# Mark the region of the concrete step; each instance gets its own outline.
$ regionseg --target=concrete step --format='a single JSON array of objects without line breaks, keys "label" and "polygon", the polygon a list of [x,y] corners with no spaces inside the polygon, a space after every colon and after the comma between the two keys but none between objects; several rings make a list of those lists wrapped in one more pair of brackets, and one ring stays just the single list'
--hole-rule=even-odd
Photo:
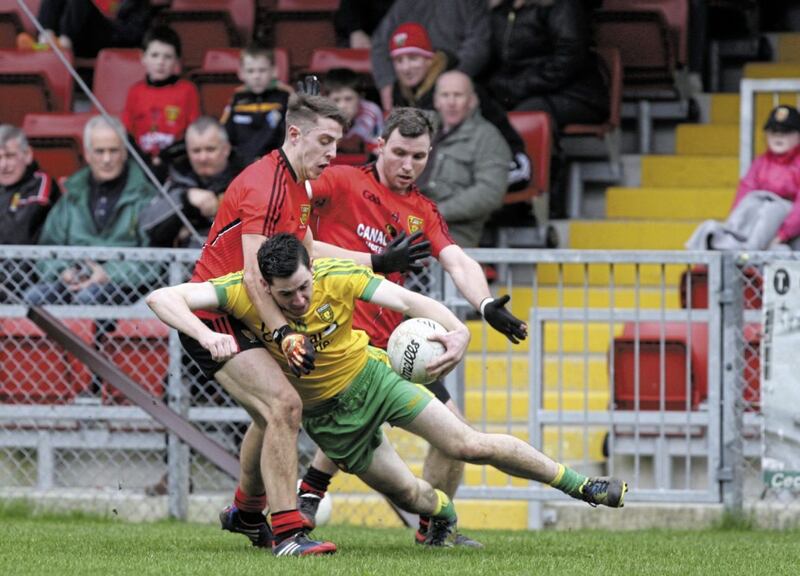
[{"label": "concrete step", "polygon": [[736,156],[739,152],[739,123],[721,124],[679,124],[676,129],[676,155],[715,156]]},{"label": "concrete step", "polygon": [[[570,249],[604,249],[615,250],[619,249],[638,250],[682,250],[686,241],[697,226],[697,222],[688,221],[632,221],[611,220],[607,221],[574,221],[570,223]],[[616,290],[617,301],[621,295],[620,290]],[[647,301],[651,306],[653,302],[648,296]],[[676,301],[668,299],[669,306]],[[641,295],[645,296],[646,292],[642,291]]]},{"label": "concrete step", "polygon": [[740,99],[739,94],[716,93],[710,95],[711,101],[710,122],[713,124],[738,124],[740,119]]},{"label": "concrete step", "polygon": [[789,63],[800,64],[800,34],[796,33],[781,33],[776,35],[776,60],[785,63]]},{"label": "concrete step", "polygon": [[[466,360],[466,370],[465,385],[467,390],[472,391],[482,390],[484,386],[489,390],[527,390],[533,385],[529,368],[530,363],[527,354],[520,353],[510,359],[506,356],[491,355],[484,358],[482,354],[468,353]],[[589,358],[564,356],[563,358],[545,358],[544,384],[546,388],[552,390],[562,389],[579,391],[584,389],[584,383],[588,381],[588,389],[595,391],[608,390],[608,375],[606,355],[599,355]]]},{"label": "concrete step", "polygon": [[742,77],[750,79],[795,79],[800,77],[800,62],[752,62],[745,64]]},{"label": "concrete step", "polygon": [[539,285],[564,286],[574,286],[581,287],[587,284],[591,286],[613,287],[628,286],[660,286],[663,281],[668,285],[678,281],[685,267],[678,265],[670,265],[663,268],[659,265],[649,265],[615,264],[613,268],[613,276],[608,263],[586,265],[580,264],[567,264],[563,265],[545,264],[538,265],[536,270]]},{"label": "concrete step", "polygon": [[[510,305],[514,314],[527,320],[530,309],[534,306],[541,308],[633,308],[637,306],[643,308],[680,307],[677,291],[667,286],[666,299],[662,299],[661,288],[644,286],[639,289],[631,287],[616,287],[612,293],[608,288],[589,286],[585,288],[567,287],[560,289],[544,287],[536,291],[536,299],[532,289],[519,287],[514,289]],[[598,233],[609,233],[614,237],[602,239],[609,245],[596,248],[645,249],[680,249],[695,227],[696,223],[650,222],[641,224],[655,230],[638,230],[639,236],[626,228],[638,228],[641,223],[609,222],[597,222]],[[579,248],[592,248],[593,246],[584,245]],[[498,294],[504,294],[505,290],[499,290]],[[643,232],[650,237],[641,237]]]},{"label": "concrete step", "polygon": [[659,220],[695,220],[714,219],[725,220],[735,195],[735,189],[726,187],[716,188],[633,188],[611,187],[607,190],[606,198],[607,216],[612,219]]},{"label": "concrete step", "polygon": [[642,158],[642,170],[641,187],[736,187],[738,183],[738,158],[734,156],[711,157],[694,155],[670,156],[650,156]]},{"label": "concrete step", "polygon": [[[568,323],[558,324],[554,322],[547,322],[544,328],[544,350],[546,354],[561,353],[584,353],[605,354],[612,339],[622,333],[622,324],[594,323],[585,326],[577,323]],[[472,353],[481,352],[485,346],[487,351],[492,353],[513,351],[520,354],[529,352],[529,339],[517,345],[510,344],[506,337],[486,325],[481,321],[470,321],[466,323],[472,335],[468,350]]]}]

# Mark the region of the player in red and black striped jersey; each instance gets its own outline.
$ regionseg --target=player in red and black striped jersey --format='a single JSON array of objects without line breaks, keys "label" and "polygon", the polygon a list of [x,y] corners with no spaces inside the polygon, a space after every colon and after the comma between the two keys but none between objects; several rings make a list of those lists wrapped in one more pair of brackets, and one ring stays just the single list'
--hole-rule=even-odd
[{"label": "player in red and black striped jersey", "polygon": [[[375,164],[363,167],[333,166],[311,185],[313,196],[312,230],[318,240],[335,244],[350,250],[366,250],[380,254],[396,234],[422,232],[431,245],[432,254],[449,274],[462,294],[482,315],[490,325],[516,343],[527,337],[527,326],[504,308],[510,297],[493,298],[480,265],[450,239],[446,224],[433,202],[421,195],[414,183],[427,164],[434,129],[427,112],[412,108],[396,108],[387,118],[383,135],[377,150],[378,158]],[[402,319],[402,315],[368,303],[358,301],[353,326],[367,332],[373,345],[385,348],[390,334]],[[319,451],[301,486],[300,501],[301,511],[313,516],[314,505],[322,498],[336,467]],[[424,477],[434,486],[453,496],[463,476],[463,463],[451,460],[434,449],[425,461]],[[438,398],[463,419],[442,382],[437,381],[429,387]],[[454,543],[468,546],[481,546],[475,541],[459,533]],[[417,542],[425,542],[427,519],[422,517]],[[389,276],[394,281],[402,282],[402,275]]]},{"label": "player in red and black striped jersey", "polygon": [[[197,283],[244,269],[244,285],[262,321],[261,330],[266,339],[278,342],[294,371],[300,376],[313,370],[314,347],[310,340],[292,329],[272,299],[264,290],[256,256],[258,249],[266,238],[282,232],[294,235],[318,255],[346,256],[382,272],[405,269],[417,259],[427,255],[426,245],[412,245],[409,239],[395,241],[384,254],[357,253],[314,242],[308,226],[312,206],[303,183],[318,178],[336,154],[336,142],[342,135],[344,120],[331,100],[317,96],[299,95],[290,100],[286,116],[287,128],[283,147],[249,166],[230,185],[224,196],[191,279]],[[233,506],[226,508],[220,516],[223,528],[247,535],[256,546],[266,546],[272,541],[262,512],[269,495],[275,554],[305,555],[329,553],[335,549],[332,543],[309,541],[303,534],[303,521],[296,508],[295,492],[297,463],[296,444],[302,406],[299,397],[257,336],[232,316],[198,312],[198,316],[212,329],[233,335],[237,344],[236,354],[223,360],[215,359],[204,344],[189,336],[181,334],[183,346],[208,377],[216,379],[247,409],[253,420],[243,440],[240,456],[241,474]]]}]

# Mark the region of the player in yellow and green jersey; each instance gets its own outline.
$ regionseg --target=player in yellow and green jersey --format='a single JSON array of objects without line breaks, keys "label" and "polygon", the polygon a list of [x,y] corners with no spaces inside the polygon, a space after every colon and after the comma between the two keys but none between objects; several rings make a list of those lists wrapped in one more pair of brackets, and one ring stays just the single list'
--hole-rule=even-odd
[{"label": "player in yellow and green jersey", "polygon": [[[454,505],[446,495],[412,473],[380,431],[384,422],[400,427],[422,437],[450,457],[467,462],[492,465],[505,473],[549,484],[574,497],[598,506],[622,507],[628,484],[618,479],[606,477],[589,478],[553,460],[518,438],[503,434],[488,434],[472,429],[451,412],[425,388],[402,379],[389,367],[384,351],[370,347],[365,333],[352,328],[353,309],[358,299],[399,311],[407,316],[431,318],[444,326],[448,333],[429,337],[441,342],[447,350],[462,359],[469,341],[469,330],[443,304],[378,277],[370,269],[349,260],[321,258],[312,263],[302,243],[290,234],[279,234],[265,241],[257,253],[263,288],[273,298],[286,317],[291,328],[314,344],[315,370],[299,377],[289,368],[284,351],[277,343],[281,336],[267,333],[244,289],[240,272],[201,283],[188,283],[157,290],[147,297],[148,306],[166,323],[196,339],[218,361],[223,362],[237,354],[236,341],[229,335],[213,331],[193,314],[192,310],[220,310],[242,321],[274,356],[303,400],[303,427],[330,459],[344,471],[354,474],[408,512],[432,516],[426,539],[428,544],[446,546],[457,525]],[[427,366],[432,375],[441,376],[446,366],[438,358]],[[237,390],[229,390],[232,396],[237,397]]]}]

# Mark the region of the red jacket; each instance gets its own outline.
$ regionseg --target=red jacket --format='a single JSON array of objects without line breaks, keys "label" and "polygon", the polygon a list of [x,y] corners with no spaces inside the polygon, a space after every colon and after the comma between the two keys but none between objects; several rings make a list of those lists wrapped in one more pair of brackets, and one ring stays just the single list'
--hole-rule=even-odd
[{"label": "red jacket", "polygon": [[794,203],[792,210],[779,229],[777,236],[783,241],[787,241],[800,235],[800,145],[786,154],[778,155],[768,151],[762,155],[756,158],[745,176],[740,182],[732,208],[735,208],[746,195],[754,191],[768,191],[778,195]]}]

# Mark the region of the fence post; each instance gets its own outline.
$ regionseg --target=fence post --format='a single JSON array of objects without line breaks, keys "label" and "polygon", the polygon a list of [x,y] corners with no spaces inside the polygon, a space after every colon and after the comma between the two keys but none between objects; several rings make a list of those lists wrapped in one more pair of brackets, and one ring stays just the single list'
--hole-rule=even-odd
[{"label": "fence post", "polygon": [[721,466],[718,472],[718,480],[721,484],[723,503],[726,511],[735,514],[741,513],[743,508],[744,458],[744,446],[742,432],[743,426],[742,385],[744,364],[743,309],[743,278],[737,262],[738,255],[731,252],[723,253],[722,266],[722,290],[719,298],[722,316],[721,354],[722,362],[722,451]]},{"label": "fence post", "polygon": [[[170,517],[182,520],[186,520],[188,516],[188,501],[190,478],[190,452],[188,446],[181,442],[175,434],[168,434],[167,464],[168,472],[168,513]],[[189,399],[185,391],[182,380],[182,368],[181,364],[182,350],[177,331],[170,329],[169,342],[169,364],[167,388],[167,404],[173,410],[184,417],[188,417]],[[180,260],[175,259],[169,262],[169,286],[182,282],[185,278]]]}]

